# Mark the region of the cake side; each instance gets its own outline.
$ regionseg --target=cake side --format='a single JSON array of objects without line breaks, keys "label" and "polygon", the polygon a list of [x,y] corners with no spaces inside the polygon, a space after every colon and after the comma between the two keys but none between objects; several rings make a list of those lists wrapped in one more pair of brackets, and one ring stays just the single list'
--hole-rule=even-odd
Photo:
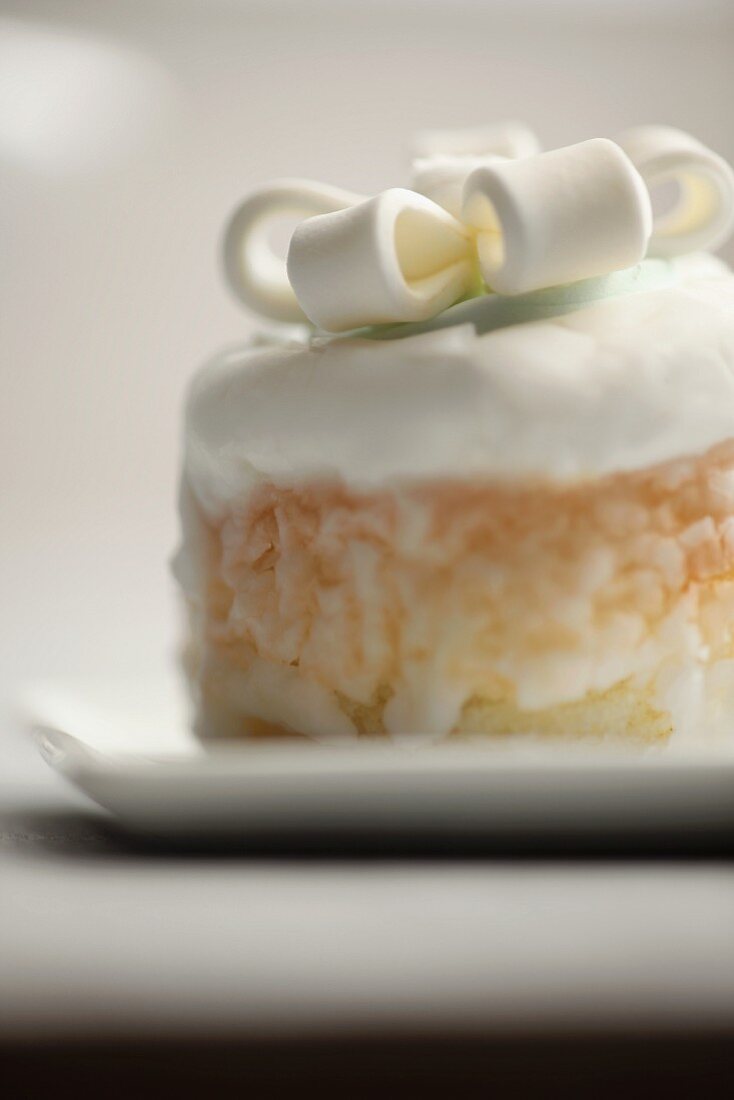
[{"label": "cake side", "polygon": [[534,733],[568,737],[614,735],[649,741],[694,734],[705,716],[710,732],[734,685],[734,441],[705,454],[571,487],[446,481],[357,492],[333,481],[286,489],[264,482],[222,520],[213,523],[191,497],[187,507],[188,545],[199,545],[197,579],[187,581],[196,653],[192,672],[208,714],[208,733],[243,735],[253,719],[284,729],[324,737]]}]

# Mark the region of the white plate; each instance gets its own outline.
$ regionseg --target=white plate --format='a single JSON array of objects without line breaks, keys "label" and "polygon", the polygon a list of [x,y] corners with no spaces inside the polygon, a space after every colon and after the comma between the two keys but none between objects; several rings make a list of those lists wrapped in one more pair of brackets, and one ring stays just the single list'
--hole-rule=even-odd
[{"label": "white plate", "polygon": [[430,747],[359,745],[347,748],[259,743],[229,745],[206,751],[188,734],[178,685],[159,676],[153,681],[90,681],[36,685],[26,698],[44,758],[71,782],[132,829],[161,837],[252,840],[279,835],[296,839],[358,833],[388,839],[402,836],[530,840],[541,843],[560,837],[579,843],[602,838],[699,840],[714,834],[734,837],[734,752],[730,747],[696,751],[563,747],[528,742]]}]

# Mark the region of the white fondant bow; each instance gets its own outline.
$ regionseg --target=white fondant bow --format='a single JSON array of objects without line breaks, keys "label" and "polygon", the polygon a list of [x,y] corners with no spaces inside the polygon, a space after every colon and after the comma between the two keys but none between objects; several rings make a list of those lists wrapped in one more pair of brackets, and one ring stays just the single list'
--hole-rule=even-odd
[{"label": "white fondant bow", "polygon": [[[687,134],[666,127],[640,127],[620,135],[616,143],[600,138],[539,154],[533,133],[515,123],[480,130],[445,132],[429,131],[419,136],[412,190],[393,188],[370,198],[309,181],[283,180],[250,195],[233,214],[225,235],[224,254],[226,277],[239,298],[254,310],[278,321],[310,322],[327,331],[339,332],[373,324],[426,320],[459,300],[484,288],[509,296],[589,278],[635,265],[648,253],[666,257],[721,244],[734,224],[734,174],[727,163]],[[273,220],[287,213],[301,218],[291,238],[286,265],[273,252],[266,238]],[[674,191],[664,212],[654,215],[650,195],[665,186]]]}]

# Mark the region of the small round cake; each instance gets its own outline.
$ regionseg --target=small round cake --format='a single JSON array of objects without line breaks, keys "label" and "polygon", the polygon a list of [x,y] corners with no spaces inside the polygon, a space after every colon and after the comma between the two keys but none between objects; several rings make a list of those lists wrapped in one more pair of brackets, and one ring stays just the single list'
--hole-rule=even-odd
[{"label": "small round cake", "polygon": [[[723,263],[707,253],[654,254],[655,221],[638,262],[601,271],[565,255],[557,270],[581,277],[553,280],[552,258],[544,253],[545,285],[502,295],[490,288],[481,249],[459,303],[416,314],[414,305],[367,306],[360,317],[343,289],[354,267],[369,269],[369,253],[338,271],[329,308],[350,326],[306,325],[219,355],[197,373],[187,398],[181,500],[183,536],[175,567],[190,612],[186,664],[197,707],[197,728],[204,737],[302,736],[328,742],[374,737],[425,739],[538,737],[659,743],[730,735],[734,705],[734,277]],[[527,174],[549,153],[505,159],[480,149],[467,158],[464,198],[473,202],[483,172],[521,166]],[[310,233],[320,219],[353,217],[368,203],[352,200],[303,220]],[[494,198],[497,237],[508,255],[515,245]],[[437,273],[415,272],[399,253],[400,271],[412,289]],[[344,237],[329,245],[338,261],[352,245]],[[298,304],[320,299],[324,286],[299,293]],[[466,232],[470,243],[488,231],[485,223]],[[391,240],[410,235],[398,216]],[[308,286],[305,267],[290,283]],[[441,270],[461,263],[445,253]],[[331,253],[324,244],[319,279]]]}]

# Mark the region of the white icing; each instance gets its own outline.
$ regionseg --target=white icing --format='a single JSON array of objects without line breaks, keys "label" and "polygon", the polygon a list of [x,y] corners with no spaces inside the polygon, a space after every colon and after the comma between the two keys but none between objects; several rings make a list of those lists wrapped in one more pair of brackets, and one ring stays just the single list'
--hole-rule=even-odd
[{"label": "white icing", "polygon": [[478,336],[470,323],[399,340],[345,339],[311,347],[253,348],[221,356],[198,372],[190,391],[186,419],[185,472],[191,488],[207,514],[218,515],[262,477],[284,485],[335,476],[359,488],[409,480],[458,477],[527,478],[566,482],[642,467],[702,451],[734,434],[734,277],[713,257],[693,257],[677,261],[678,283],[670,288],[608,299],[560,317],[517,325]]},{"label": "white icing", "polygon": [[624,152],[610,140],[599,138],[515,161],[497,159],[473,170],[463,187],[462,219],[477,231],[477,247],[481,271],[487,285],[502,294],[514,295],[589,278],[638,264],[646,254],[652,223],[650,197],[641,176]]}]

